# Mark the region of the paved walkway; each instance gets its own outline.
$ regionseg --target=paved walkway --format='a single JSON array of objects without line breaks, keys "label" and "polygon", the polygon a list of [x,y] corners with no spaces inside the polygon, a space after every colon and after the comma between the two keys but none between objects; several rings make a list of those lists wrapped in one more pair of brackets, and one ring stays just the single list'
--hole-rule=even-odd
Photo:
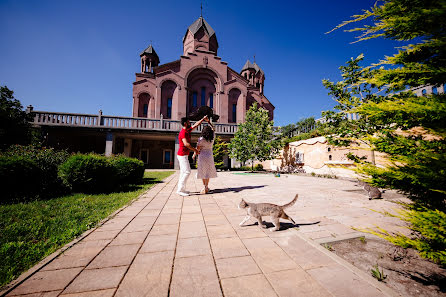
[{"label": "paved walkway", "polygon": [[[381,210],[395,208],[395,204],[385,200],[370,201],[352,182],[340,180],[293,176],[277,178],[271,175],[242,175],[230,173],[219,173],[219,178],[211,181],[212,194],[191,196],[183,198],[175,193],[178,176],[178,172],[151,189],[100,227],[87,233],[61,255],[49,257],[27,274],[28,278],[6,296],[164,296],[244,296],[399,296],[371,277],[321,247],[318,243],[359,235],[349,227],[373,227],[378,220],[389,228],[398,229],[399,221],[385,217],[369,209]],[[299,192],[299,201],[287,211],[301,227],[295,228],[284,221],[283,230],[277,232],[261,229],[255,225],[244,227],[238,225],[245,215],[245,211],[237,209],[236,205],[243,196],[249,201],[266,201],[281,204],[289,201]],[[201,189],[201,181],[195,180],[193,172],[187,186],[189,190],[197,192]]]}]

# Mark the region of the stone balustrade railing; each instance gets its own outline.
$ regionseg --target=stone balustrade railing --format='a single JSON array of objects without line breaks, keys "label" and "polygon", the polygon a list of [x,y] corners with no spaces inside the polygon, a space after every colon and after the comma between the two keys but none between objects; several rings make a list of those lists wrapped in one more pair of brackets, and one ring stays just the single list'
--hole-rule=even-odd
[{"label": "stone balustrade railing", "polygon": [[[96,115],[88,114],[66,113],[57,112],[35,111],[32,108],[27,111],[33,115],[33,119],[31,123],[37,126],[60,126],[79,127],[102,128],[119,129],[136,130],[159,131],[168,131],[173,132],[180,131],[181,127],[180,121],[163,119],[164,118],[155,119],[127,117],[102,115],[101,111]],[[223,124],[218,123],[214,124],[216,134],[228,134],[232,135],[236,133],[238,129],[238,124]],[[204,125],[200,125],[194,132],[201,132]]]}]

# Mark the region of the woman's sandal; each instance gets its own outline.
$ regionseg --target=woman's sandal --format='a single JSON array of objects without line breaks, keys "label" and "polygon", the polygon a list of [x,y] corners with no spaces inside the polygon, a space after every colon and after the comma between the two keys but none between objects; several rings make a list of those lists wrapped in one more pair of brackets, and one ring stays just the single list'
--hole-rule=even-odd
[{"label": "woman's sandal", "polygon": [[200,194],[206,194],[207,193],[206,188],[202,190],[201,189]]}]

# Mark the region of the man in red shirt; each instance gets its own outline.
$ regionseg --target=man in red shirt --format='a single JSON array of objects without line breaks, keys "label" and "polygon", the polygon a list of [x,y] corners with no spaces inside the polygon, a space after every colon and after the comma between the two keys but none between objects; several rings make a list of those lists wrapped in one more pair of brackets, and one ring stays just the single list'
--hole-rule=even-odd
[{"label": "man in red shirt", "polygon": [[186,117],[181,118],[181,122],[182,128],[180,132],[178,137],[179,143],[179,149],[177,154],[178,162],[179,160],[180,172],[177,194],[184,196],[188,196],[189,192],[185,190],[186,183],[191,171],[189,162],[188,158],[190,150],[194,152],[199,155],[199,151],[195,148],[190,145],[191,136],[191,132],[199,126],[207,117],[206,115],[199,121],[195,123],[192,127],[188,118]]}]

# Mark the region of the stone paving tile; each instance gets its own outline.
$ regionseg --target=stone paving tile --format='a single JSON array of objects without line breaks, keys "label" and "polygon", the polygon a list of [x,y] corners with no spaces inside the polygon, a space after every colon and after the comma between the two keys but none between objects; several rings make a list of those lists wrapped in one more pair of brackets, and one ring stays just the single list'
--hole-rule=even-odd
[{"label": "stone paving tile", "polygon": [[42,268],[42,271],[61,269],[68,268],[81,267],[85,267],[111,240],[99,240],[97,241],[82,241],[76,244],[70,248],[60,255],[46,266]]},{"label": "stone paving tile", "polygon": [[149,234],[152,235],[156,235],[173,234],[177,234],[178,232],[178,224],[161,225],[155,224]]},{"label": "stone paving tile", "polygon": [[298,266],[283,250],[278,247],[274,249],[263,249],[262,251],[258,250],[250,251],[252,256],[260,268],[264,273],[268,273],[276,271],[288,270],[297,268]]},{"label": "stone paving tile", "polygon": [[221,214],[216,214],[212,215],[204,215],[203,217],[206,224],[208,226],[216,225],[227,224],[228,222],[225,216]]},{"label": "stone paving tile", "polygon": [[281,297],[308,296],[315,297],[331,297],[332,295],[326,290],[307,273],[303,269],[299,269],[289,270],[274,272],[266,274],[267,278],[275,290],[279,295]]},{"label": "stone paving tile", "polygon": [[211,251],[208,237],[194,237],[190,238],[180,238],[177,245],[176,250],[176,257],[180,258],[181,257],[187,257],[205,255],[210,255]]},{"label": "stone paving tile", "polygon": [[93,291],[107,289],[116,288],[127,270],[127,266],[123,266],[119,267],[111,267],[107,268],[86,270],[82,271],[80,275],[67,287],[63,293],[75,293]]},{"label": "stone paving tile", "polygon": [[222,214],[221,210],[220,209],[215,207],[216,208],[212,207],[214,208],[202,208],[202,211],[203,215],[211,215]]},{"label": "stone paving tile", "polygon": [[114,238],[119,232],[121,230],[113,230],[105,231],[101,231],[98,229],[94,231],[86,237],[81,240],[84,241],[92,241],[105,240],[109,239],[110,240]]},{"label": "stone paving tile", "polygon": [[137,244],[141,244],[145,241],[144,240],[149,232],[147,231],[140,231],[136,232],[132,232],[120,233],[110,244],[110,246],[119,245]]},{"label": "stone paving tile", "polygon": [[172,276],[172,281],[170,291],[170,296],[175,297],[208,297],[210,296],[215,297],[222,296],[216,270],[214,265],[214,261],[210,255],[205,256],[199,256],[175,259],[173,275]]},{"label": "stone paving tile", "polygon": [[232,226],[227,223],[223,225],[218,225],[208,226],[207,229],[208,235],[210,239],[222,238],[231,237],[236,237],[237,235]]},{"label": "stone paving tile", "polygon": [[212,250],[215,259],[235,257],[241,256],[245,256],[250,255],[248,251],[244,246],[240,239],[237,237],[230,238],[219,238],[210,240],[212,246]]},{"label": "stone paving tile", "polygon": [[292,236],[285,238],[284,237],[278,238],[274,238],[274,240],[298,265],[304,269],[309,269],[318,267],[332,265],[336,262],[323,253],[314,248],[303,240],[296,236]]},{"label": "stone paving tile", "polygon": [[165,207],[162,212],[162,214],[180,214],[181,212],[181,208],[167,208]]},{"label": "stone paving tile", "polygon": [[110,220],[100,227],[102,231],[115,230],[122,230],[131,220],[131,218],[129,217],[125,217],[121,218],[114,218]]},{"label": "stone paving tile", "polygon": [[115,291],[115,289],[105,289],[107,290],[103,290],[84,292],[79,293],[65,294],[59,296],[68,297],[112,297]]},{"label": "stone paving tile", "polygon": [[58,291],[54,291],[44,292],[34,293],[22,295],[19,296],[21,297],[54,297],[59,296],[59,295],[62,291],[60,290],[56,290]]},{"label": "stone paving tile", "polygon": [[250,296],[273,297],[277,296],[270,284],[268,282],[264,275],[260,274],[256,275],[242,276],[241,277],[225,279],[221,280],[221,283],[225,297],[245,297]]},{"label": "stone paving tile", "polygon": [[369,297],[386,296],[381,291],[367,283],[352,272],[348,270],[344,267],[338,264],[332,265],[308,270],[306,271],[328,291],[335,296],[357,296],[359,292],[361,297]]},{"label": "stone paving tile", "polygon": [[182,211],[182,213],[201,213],[201,209],[200,206],[183,206]]},{"label": "stone paving tile", "polygon": [[226,278],[237,277],[247,275],[260,274],[262,273],[255,262],[251,256],[243,256],[241,257],[227,258],[217,259],[215,260],[220,278],[222,279]]},{"label": "stone paving tile", "polygon": [[[166,251],[175,250],[176,243],[177,239],[177,235],[175,234],[156,235],[152,235],[150,234],[147,238],[140,250],[139,253],[146,253]],[[176,228],[178,228],[177,225]]]},{"label": "stone paving tile", "polygon": [[135,244],[131,245],[108,246],[88,265],[86,269],[92,269],[109,267],[118,266],[129,265],[133,259],[141,245],[139,244]]},{"label": "stone paving tile", "polygon": [[174,214],[161,214],[156,221],[158,225],[159,224],[161,225],[172,224],[178,224],[180,220],[180,214],[178,213]]},{"label": "stone paving tile", "polygon": [[160,211],[159,210],[149,209],[145,209],[141,211],[137,216],[138,217],[142,217],[151,216],[155,217],[159,215]]},{"label": "stone paving tile", "polygon": [[173,251],[166,251],[162,252],[143,254],[138,254],[129,269],[118,289],[115,296],[119,297],[121,296],[126,297],[136,296],[134,297],[145,296],[168,296],[169,285],[172,267],[173,257],[174,256]]},{"label": "stone paving tile", "polygon": [[247,227],[244,229],[238,229],[236,230],[237,234],[241,239],[256,238],[263,237],[267,237],[267,235],[261,229],[256,226],[251,226],[253,227]]},{"label": "stone paving tile", "polygon": [[253,251],[257,250],[258,249],[262,250],[267,249],[275,249],[278,247],[275,242],[271,239],[267,237],[263,238],[252,238],[242,239],[243,242],[248,250]]},{"label": "stone paving tile", "polygon": [[203,221],[203,217],[201,213],[183,213],[181,216],[181,222],[188,222]]},{"label": "stone paving tile", "polygon": [[198,237],[207,236],[206,231],[206,229],[203,221],[197,221],[195,222],[184,222],[180,223],[179,238]]},{"label": "stone paving tile", "polygon": [[156,217],[137,217],[128,224],[122,231],[123,232],[129,232],[146,231],[150,230],[153,225],[155,221]]},{"label": "stone paving tile", "polygon": [[62,290],[81,272],[82,268],[71,268],[67,269],[63,269],[52,271],[43,271],[37,272],[6,296],[11,296],[50,291]]}]

